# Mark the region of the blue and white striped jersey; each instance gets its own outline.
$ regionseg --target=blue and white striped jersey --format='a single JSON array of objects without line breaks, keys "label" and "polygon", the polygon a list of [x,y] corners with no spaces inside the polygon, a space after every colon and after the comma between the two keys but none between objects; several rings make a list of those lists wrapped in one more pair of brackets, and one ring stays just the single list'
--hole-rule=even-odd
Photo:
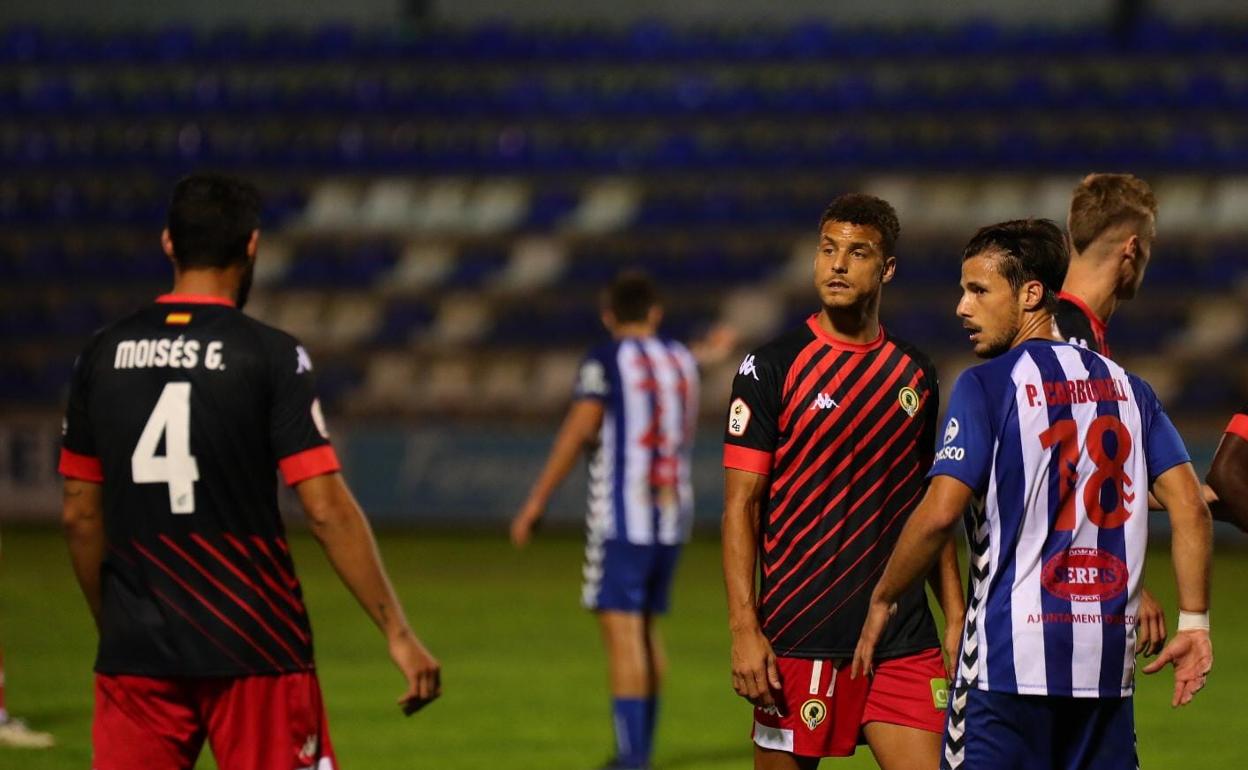
[{"label": "blue and white striped jersey", "polygon": [[1033,339],[990,361],[963,372],[953,388],[941,447],[929,476],[949,475],[973,488],[976,500],[965,518],[971,549],[971,583],[957,684],[995,692],[1076,697],[1123,697],[1133,693],[1136,616],[1146,548],[1149,486],[1163,471],[1190,460],[1185,447],[1149,385],[1103,356],[1070,344]]},{"label": "blue and white striped jersey", "polygon": [[590,458],[588,529],[591,542],[621,540],[640,545],[673,545],[688,541],[693,524],[693,497],[691,477],[691,456],[698,410],[699,378],[696,362],[686,347],[679,342],[653,337],[631,337],[605,344],[589,352],[580,369],[574,398],[592,398],[604,401],[605,411],[598,442]]}]

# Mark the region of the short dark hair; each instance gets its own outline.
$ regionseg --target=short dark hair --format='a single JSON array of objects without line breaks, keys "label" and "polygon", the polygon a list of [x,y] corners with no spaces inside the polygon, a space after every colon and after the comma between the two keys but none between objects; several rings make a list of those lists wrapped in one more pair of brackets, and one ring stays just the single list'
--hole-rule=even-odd
[{"label": "short dark hair", "polygon": [[1045,291],[1045,307],[1050,310],[1054,309],[1069,265],[1069,252],[1066,239],[1058,225],[1048,219],[1022,219],[984,226],[978,230],[964,249],[962,257],[963,261],[986,252],[995,252],[998,256],[998,269],[1016,293],[1027,281],[1037,280],[1043,284]]},{"label": "short dark hair", "polygon": [[845,222],[861,226],[871,226],[878,230],[882,238],[881,246],[885,256],[893,256],[900,231],[900,224],[894,208],[887,201],[872,195],[861,193],[848,193],[837,196],[825,210],[819,224],[820,231],[828,221]]},{"label": "short dark hair", "polygon": [[1157,202],[1154,194],[1147,182],[1131,174],[1111,173],[1094,173],[1085,177],[1075,189],[1071,200],[1067,223],[1073,247],[1080,253],[1101,234],[1112,227],[1125,222],[1141,223],[1157,217]]},{"label": "short dark hair", "polygon": [[180,268],[224,268],[247,261],[247,246],[253,231],[259,229],[261,201],[257,188],[249,182],[221,174],[199,173],[182,178],[175,186],[167,216],[167,227],[173,244],[174,258]]},{"label": "short dark hair", "polygon": [[611,312],[617,322],[628,323],[644,321],[652,308],[661,304],[656,286],[648,274],[639,270],[625,270],[617,275],[603,293],[603,307]]}]

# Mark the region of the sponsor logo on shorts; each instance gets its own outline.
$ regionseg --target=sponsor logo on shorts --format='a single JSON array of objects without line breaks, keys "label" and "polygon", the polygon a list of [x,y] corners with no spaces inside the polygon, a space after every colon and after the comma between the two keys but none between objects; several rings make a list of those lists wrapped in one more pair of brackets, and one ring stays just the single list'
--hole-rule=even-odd
[{"label": "sponsor logo on shorts", "polygon": [[1097,548],[1072,548],[1055,555],[1045,564],[1042,575],[1042,583],[1046,591],[1055,596],[1068,601],[1101,602],[1115,598],[1126,590],[1128,581],[1128,569],[1125,563],[1110,552]]},{"label": "sponsor logo on shorts", "polygon": [[943,677],[930,679],[930,683],[933,705],[936,710],[943,711],[948,707],[949,693],[948,683]]},{"label": "sponsor logo on shorts", "polygon": [[827,707],[820,699],[811,699],[804,702],[799,712],[803,721],[809,730],[813,731],[826,719],[827,713]]},{"label": "sponsor logo on shorts", "polygon": [[907,386],[900,389],[898,396],[898,401],[900,405],[909,417],[913,417],[917,411],[920,403],[920,398],[916,390],[911,387]]}]

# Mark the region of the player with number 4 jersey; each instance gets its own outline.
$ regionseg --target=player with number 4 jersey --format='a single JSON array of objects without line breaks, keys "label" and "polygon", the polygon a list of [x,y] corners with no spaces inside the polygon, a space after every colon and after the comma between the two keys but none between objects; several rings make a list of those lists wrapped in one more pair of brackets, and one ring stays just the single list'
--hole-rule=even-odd
[{"label": "player with number 4 jersey", "polygon": [[96,334],[75,363],[66,415],[60,471],[66,478],[63,517],[75,571],[99,628],[93,766],[99,770],[183,770],[192,766],[206,738],[220,766],[245,770],[333,770],[335,762],[314,667],[311,629],[277,505],[276,471],[297,491],[314,532],[342,579],[388,638],[392,658],[409,682],[402,703],[409,711],[438,696],[438,665],[412,633],[381,566],[368,524],[343,481],[315,392],[311,359],[293,337],[242,314],[257,247],[259,204],[254,187],[226,177],[202,175],[186,178],[176,188],[162,242],[175,267],[174,291]]}]

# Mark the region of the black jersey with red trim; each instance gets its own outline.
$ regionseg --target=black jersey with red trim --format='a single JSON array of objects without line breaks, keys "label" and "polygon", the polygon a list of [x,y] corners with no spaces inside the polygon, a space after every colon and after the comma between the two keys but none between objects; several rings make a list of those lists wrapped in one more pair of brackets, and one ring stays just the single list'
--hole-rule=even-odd
[{"label": "black jersey with red trim", "polygon": [[1099,318],[1083,300],[1072,294],[1061,291],[1058,296],[1058,304],[1053,316],[1054,330],[1062,340],[1108,357],[1112,357],[1107,339],[1107,324]]},{"label": "black jersey with red trim", "polygon": [[[913,346],[884,332],[873,344],[857,345],[839,342],[821,328],[813,315],[807,323],[746,356],[734,380],[725,438],[724,466],[770,477],[760,524],[760,558],[762,570],[758,608],[761,627],[778,655],[809,658],[843,658],[853,655],[872,593],[904,525],[926,488],[925,476],[933,461],[939,397],[937,375],[930,361]],[[922,583],[905,594],[877,649],[877,658],[896,657],[940,646]]]},{"label": "black jersey with red trim", "polygon": [[293,337],[248,317],[222,299],[170,295],[96,334],[77,360],[71,382],[60,465],[62,475],[102,484],[107,551],[101,570],[102,607],[97,672],[151,676],[231,676],[313,669],[311,630],[277,506],[277,470],[291,484],[339,469],[315,396],[311,360]]},{"label": "black jersey with red trim", "polygon": [[1225,431],[1226,432],[1248,441],[1248,404],[1245,404],[1232,418]]}]

